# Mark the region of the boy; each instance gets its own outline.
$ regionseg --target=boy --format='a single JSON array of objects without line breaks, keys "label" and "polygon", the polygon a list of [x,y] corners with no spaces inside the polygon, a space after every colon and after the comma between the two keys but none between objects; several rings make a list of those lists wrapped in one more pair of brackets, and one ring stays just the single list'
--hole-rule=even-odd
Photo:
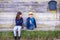
[{"label": "boy", "polygon": [[29,16],[26,21],[26,28],[32,30],[37,27],[36,24],[35,18],[33,17],[33,13],[31,12],[29,12]]}]

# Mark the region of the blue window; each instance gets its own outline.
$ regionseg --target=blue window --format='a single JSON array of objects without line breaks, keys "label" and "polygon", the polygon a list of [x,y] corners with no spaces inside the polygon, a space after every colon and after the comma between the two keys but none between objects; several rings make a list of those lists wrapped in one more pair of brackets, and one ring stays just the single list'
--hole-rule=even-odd
[{"label": "blue window", "polygon": [[49,6],[49,10],[56,10],[57,8],[57,2],[55,1],[49,1],[48,6]]}]

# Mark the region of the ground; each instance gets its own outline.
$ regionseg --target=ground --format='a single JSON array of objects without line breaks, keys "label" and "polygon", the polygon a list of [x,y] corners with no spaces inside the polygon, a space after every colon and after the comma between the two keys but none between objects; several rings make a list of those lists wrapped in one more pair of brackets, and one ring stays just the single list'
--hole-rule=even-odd
[{"label": "ground", "polygon": [[[56,40],[56,38],[60,38],[60,31],[29,31],[23,30],[21,34],[21,40]],[[13,40],[13,32],[11,31],[3,31],[5,32],[0,32],[0,40]]]}]

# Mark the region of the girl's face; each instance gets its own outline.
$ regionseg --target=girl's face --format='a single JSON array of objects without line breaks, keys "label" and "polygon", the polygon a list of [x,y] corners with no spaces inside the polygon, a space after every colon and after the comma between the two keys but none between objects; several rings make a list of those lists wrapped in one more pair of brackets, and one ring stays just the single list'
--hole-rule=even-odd
[{"label": "girl's face", "polygon": [[22,15],[19,16],[22,17]]},{"label": "girl's face", "polygon": [[19,20],[22,16],[23,15],[18,15],[17,19],[18,18]]}]

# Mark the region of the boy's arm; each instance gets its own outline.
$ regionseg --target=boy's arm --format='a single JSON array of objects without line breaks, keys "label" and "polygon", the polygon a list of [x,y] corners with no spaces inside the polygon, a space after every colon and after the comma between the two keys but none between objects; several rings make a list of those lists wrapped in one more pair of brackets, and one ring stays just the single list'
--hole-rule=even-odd
[{"label": "boy's arm", "polygon": [[26,20],[26,24],[25,24],[27,28],[28,26],[28,17]]},{"label": "boy's arm", "polygon": [[34,22],[35,28],[37,28],[36,21],[34,17]]}]

